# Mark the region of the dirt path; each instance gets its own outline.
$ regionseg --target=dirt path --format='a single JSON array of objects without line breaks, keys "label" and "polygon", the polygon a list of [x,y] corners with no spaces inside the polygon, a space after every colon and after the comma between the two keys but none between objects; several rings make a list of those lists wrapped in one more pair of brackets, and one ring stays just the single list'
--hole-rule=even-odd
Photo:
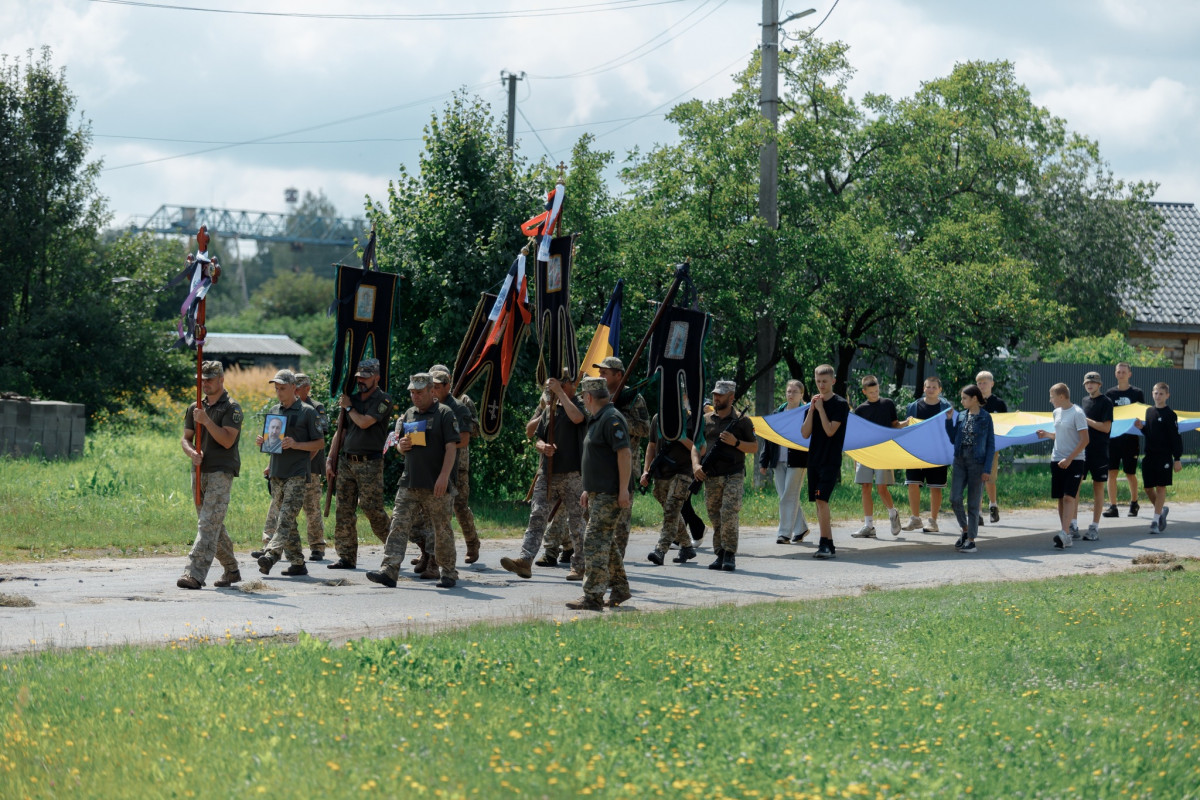
[{"label": "dirt path", "polygon": [[[383,548],[367,547],[360,550],[360,569],[348,574],[310,563],[310,577],[299,578],[266,577],[263,589],[254,593],[210,587],[221,570],[215,566],[204,591],[185,591],[174,587],[184,560],[179,557],[114,558],[0,565],[0,593],[30,598],[32,607],[0,607],[0,655],[52,648],[103,647],[127,644],[164,644],[174,641],[297,635],[301,631],[333,641],[439,629],[481,621],[552,620],[576,616],[562,604],[581,595],[579,584],[565,582],[566,569],[536,568],[531,580],[523,580],[499,568],[500,555],[517,555],[518,540],[485,540],[480,563],[462,569],[458,587],[444,591],[407,573],[395,590],[368,583],[364,571],[378,567]],[[982,528],[976,555],[960,555],[952,548],[956,533],[905,533],[876,540],[850,539],[854,525],[835,528],[839,556],[833,561],[814,561],[815,543],[776,546],[773,529],[743,529],[736,573],[709,571],[711,530],[702,541],[699,562],[658,567],[644,559],[657,537],[650,530],[633,534],[625,562],[635,598],[606,617],[671,609],[858,594],[864,590],[935,586],[955,583],[1018,580],[1126,569],[1136,555],[1158,552],[1200,557],[1200,503],[1173,506],[1165,534],[1148,535],[1148,517],[1104,519],[1100,542],[1077,541],[1069,550],[1052,549],[1054,520],[1052,511],[1007,512],[999,524]],[[238,553],[246,580],[260,577],[250,556]],[[943,531],[953,529],[952,517],[942,517]],[[326,585],[337,577],[348,579],[348,585]]]}]

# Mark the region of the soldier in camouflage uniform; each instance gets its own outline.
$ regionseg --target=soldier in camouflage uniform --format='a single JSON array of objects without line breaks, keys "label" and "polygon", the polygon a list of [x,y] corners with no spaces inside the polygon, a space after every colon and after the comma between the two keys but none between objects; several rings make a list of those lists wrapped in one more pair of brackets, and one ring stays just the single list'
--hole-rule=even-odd
[{"label": "soldier in camouflage uniform", "polygon": [[[553,399],[555,430],[552,442],[549,435],[549,414],[540,417],[536,432],[536,447],[541,456],[541,463],[534,486],[530,518],[519,557],[515,559],[505,557],[500,560],[503,568],[523,578],[531,578],[533,561],[546,531],[549,515],[557,504],[560,516],[569,518],[570,535],[576,551],[582,554],[583,520],[579,500],[582,493],[580,471],[583,437],[586,431],[586,416],[580,400],[575,397],[574,380],[565,372],[562,380],[548,379],[546,387]],[[540,565],[556,566],[558,560],[554,558]]]},{"label": "soldier in camouflage uniform", "polygon": [[631,506],[631,461],[628,429],[624,418],[611,403],[606,382],[601,378],[587,378],[582,381],[583,400],[589,419],[581,460],[581,472],[583,491],[581,502],[590,511],[583,543],[585,563],[582,598],[565,604],[571,609],[603,611],[605,591],[609,589],[613,578],[612,564],[620,562],[616,539],[618,531],[627,523]]},{"label": "soldier in camouflage uniform", "polygon": [[[625,370],[622,360],[611,355],[593,366],[599,370],[600,375],[605,381],[614,405],[626,420],[632,464],[641,464],[641,443],[649,434],[650,417],[646,402],[640,394],[628,389],[622,391],[620,398],[613,394],[624,378]],[[618,555],[611,566],[611,590],[609,605],[615,606],[632,596],[623,563],[631,528],[631,514],[624,514],[620,528],[616,534],[617,551]],[[631,473],[629,490],[632,494],[637,476]]]},{"label": "soldier in camouflage uniform", "polygon": [[[310,561],[323,561],[326,547],[321,509],[321,478],[325,471],[324,447],[313,455],[311,469],[306,487],[302,511],[305,515],[307,539],[310,550]],[[297,393],[301,402],[312,407],[317,414],[318,427],[323,439],[328,431],[328,418],[323,404],[311,396],[311,380],[306,374],[298,372],[295,376]],[[250,553],[255,558],[261,557],[276,530],[279,510],[278,500],[273,498],[264,528],[262,543],[264,550]]]},{"label": "soldier in camouflage uniform", "polygon": [[[291,370],[283,369],[277,372],[270,382],[274,386],[278,402],[268,413],[286,418],[281,453],[272,454],[269,467],[272,497],[279,507],[278,520],[273,537],[258,560],[259,572],[267,575],[283,554],[291,564],[282,574],[289,576],[308,575],[297,527],[297,517],[303,506],[313,454],[324,449],[324,436],[320,431],[315,410],[300,400],[296,390],[296,376]],[[266,438],[260,434],[255,443],[261,447]]]},{"label": "soldier in camouflage uniform", "polygon": [[479,433],[478,416],[473,403],[465,393],[458,399],[451,396],[452,374],[445,365],[437,364],[429,369],[434,381],[433,388],[437,400],[454,411],[459,427],[460,440],[457,446],[457,460],[453,481],[456,492],[453,497],[453,507],[466,547],[465,563],[470,564],[478,562],[480,543],[473,513],[469,505],[470,489],[469,456],[469,446],[471,439]]},{"label": "soldier in camouflage uniform", "polygon": [[753,426],[748,417],[736,414],[733,404],[736,385],[733,381],[721,380],[716,382],[712,395],[713,411],[704,415],[705,446],[702,451],[692,446],[693,476],[704,483],[706,505],[714,531],[714,549],[718,558],[708,567],[715,570],[734,571],[739,535],[739,512],[742,505],[746,455],[758,451]]},{"label": "soldier in camouflage uniform", "polygon": [[[648,556],[648,560],[657,565],[662,565],[671,545],[676,544],[680,549],[680,555],[674,559],[676,563],[684,563],[697,556],[689,533],[682,519],[681,511],[690,496],[689,489],[692,479],[690,449],[693,441],[685,436],[676,441],[668,440],[660,434],[657,414],[651,419],[649,440],[647,445],[643,473],[640,479],[641,486],[647,486],[652,479],[654,483],[653,494],[663,509],[663,521],[659,540],[655,548]],[[685,429],[691,428],[685,424]]]},{"label": "soldier in camouflage uniform", "polygon": [[439,588],[454,587],[458,578],[453,532],[450,526],[453,486],[452,480],[459,436],[457,421],[450,408],[437,402],[432,391],[432,378],[428,372],[411,375],[408,386],[413,404],[397,421],[395,433],[399,436],[396,446],[405,457],[404,470],[397,489],[384,556],[380,570],[367,572],[368,580],[390,587],[395,587],[418,512],[432,525],[434,531],[433,554],[440,572]]},{"label": "soldier in camouflage uniform", "polygon": [[[555,515],[544,537],[544,555],[534,563],[540,566],[552,567],[561,564],[572,565],[572,572],[567,576],[568,580],[582,580],[582,551],[579,550],[578,563],[575,563],[575,549],[570,536],[567,514],[561,513]],[[536,412],[526,424],[526,436],[536,442],[537,432],[549,402],[549,392],[543,391]],[[539,459],[539,465],[534,484],[529,490],[529,500],[531,504],[538,477],[541,473],[544,466],[544,459]],[[586,525],[586,514],[582,524]]]},{"label": "soldier in camouflage uniform", "polygon": [[179,588],[197,590],[203,586],[214,556],[223,565],[223,575],[213,583],[218,587],[226,587],[241,580],[239,568],[224,522],[229,501],[232,480],[241,471],[238,444],[243,417],[242,409],[224,390],[222,364],[218,361],[204,361],[201,368],[203,402],[199,408],[195,402],[186,410],[181,447],[194,466],[200,466],[202,501],[198,511],[197,535],[184,574],[176,581]]},{"label": "soldier in camouflage uniform", "polygon": [[329,569],[352,569],[356,568],[358,547],[357,524],[357,510],[360,506],[380,542],[386,542],[388,533],[388,518],[384,510],[383,487],[383,456],[393,404],[389,395],[379,387],[380,367],[378,359],[365,359],[359,363],[356,375],[358,393],[353,397],[344,393],[339,400],[339,406],[344,412],[345,435],[339,449],[336,437],[326,465],[326,477],[332,486],[335,480],[337,504],[334,545],[339,559]]}]

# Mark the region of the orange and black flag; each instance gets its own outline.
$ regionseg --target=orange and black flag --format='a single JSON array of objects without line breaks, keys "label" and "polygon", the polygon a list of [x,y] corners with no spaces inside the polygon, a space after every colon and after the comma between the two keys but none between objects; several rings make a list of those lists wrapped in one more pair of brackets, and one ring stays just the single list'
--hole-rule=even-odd
[{"label": "orange and black flag", "polygon": [[479,406],[481,410],[480,422],[481,432],[486,439],[494,438],[501,430],[504,398],[518,350],[527,333],[531,315],[528,309],[527,284],[524,255],[520,255],[513,264],[498,294],[482,293],[455,361],[454,385],[459,392],[464,391],[480,379],[484,381]]}]

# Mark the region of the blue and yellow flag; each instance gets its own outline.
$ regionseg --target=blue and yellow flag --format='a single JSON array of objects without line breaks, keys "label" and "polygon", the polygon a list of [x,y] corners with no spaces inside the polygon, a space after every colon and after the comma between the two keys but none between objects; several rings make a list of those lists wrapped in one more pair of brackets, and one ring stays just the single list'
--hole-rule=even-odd
[{"label": "blue and yellow flag", "polygon": [[621,308],[623,300],[623,279],[619,279],[602,316],[584,359],[583,372],[584,377],[599,377],[599,370],[595,365],[608,356],[619,356],[619,344],[621,328]]},{"label": "blue and yellow flag", "polygon": [[[1038,430],[1053,432],[1053,412],[1018,412],[992,414],[995,433],[996,450],[1017,445],[1036,443],[1043,440],[1036,436]],[[1144,419],[1149,405],[1140,403],[1115,407],[1113,424],[1109,436],[1115,437],[1127,434],[1142,435],[1133,422]],[[1200,412],[1176,411],[1180,434],[1200,428]]]}]

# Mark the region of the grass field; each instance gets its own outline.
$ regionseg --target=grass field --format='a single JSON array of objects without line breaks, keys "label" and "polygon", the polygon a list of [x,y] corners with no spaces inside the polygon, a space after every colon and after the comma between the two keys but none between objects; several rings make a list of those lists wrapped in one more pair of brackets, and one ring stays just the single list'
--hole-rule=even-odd
[{"label": "grass field", "polygon": [[[125,426],[113,424],[88,437],[85,456],[73,461],[46,461],[0,457],[0,561],[122,554],[129,555],[186,553],[195,536],[195,514],[190,492],[190,465],[180,450],[176,425],[138,419]],[[268,461],[255,447],[252,435],[241,438],[242,476],[235,480],[226,525],[237,546],[246,550],[258,545],[270,497],[261,471]],[[486,500],[477,491],[471,502],[484,537],[520,536],[528,520],[528,506],[518,502]],[[1015,474],[1010,472],[1001,474],[1001,497],[1005,508],[1050,507],[1048,468],[1039,466]],[[778,523],[777,501],[772,484],[757,490],[748,488],[740,520],[747,526],[772,526]],[[861,501],[849,467],[831,505],[835,519],[850,520],[861,516]],[[1171,498],[1178,501],[1200,499],[1200,467],[1190,466],[1176,476]],[[636,495],[632,518],[636,527],[658,526],[662,511],[651,495]],[[367,520],[359,515],[360,539],[373,539]],[[906,509],[904,486],[896,486],[892,494],[902,509]],[[325,520],[327,538],[332,541],[332,515]],[[704,517],[702,494],[695,499],[695,506]],[[248,410],[246,431],[254,430],[253,416]],[[922,493],[923,512],[928,510],[928,493]],[[882,504],[876,498],[877,517],[883,517]],[[943,513],[949,515],[949,500],[944,501]]]},{"label": "grass field", "polygon": [[204,797],[381,794],[410,797],[563,797],[798,798],[859,797],[1185,798],[1200,796],[1200,658],[1194,643],[1200,616],[1200,570],[1190,569],[869,594],[855,598],[651,614],[623,614],[562,624],[530,623],[331,646],[304,636],[295,647],[261,642],[212,646],[182,642],[170,648],[36,654],[0,662],[0,796]]}]

